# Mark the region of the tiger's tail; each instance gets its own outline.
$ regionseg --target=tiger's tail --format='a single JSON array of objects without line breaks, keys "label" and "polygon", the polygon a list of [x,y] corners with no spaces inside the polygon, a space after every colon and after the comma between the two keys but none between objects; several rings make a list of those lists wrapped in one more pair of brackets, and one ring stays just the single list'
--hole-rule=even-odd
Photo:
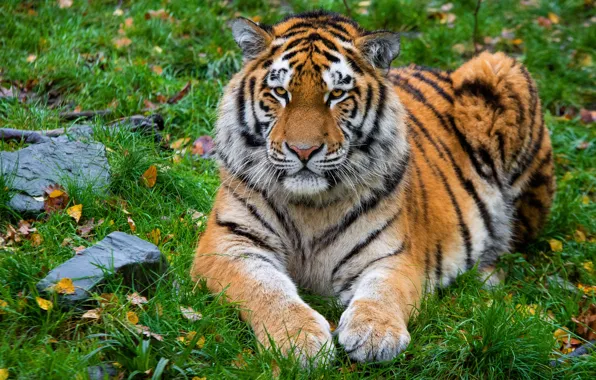
[{"label": "tiger's tail", "polygon": [[515,60],[502,53],[491,54],[484,52],[463,65],[451,75],[455,92],[454,111],[455,126],[468,141],[473,159],[477,162],[476,170],[486,179],[495,183],[504,191],[511,195],[515,211],[514,242],[518,247],[535,237],[544,224],[554,196],[555,184],[552,150],[549,134],[544,124],[541,106],[536,85],[525,67]]}]

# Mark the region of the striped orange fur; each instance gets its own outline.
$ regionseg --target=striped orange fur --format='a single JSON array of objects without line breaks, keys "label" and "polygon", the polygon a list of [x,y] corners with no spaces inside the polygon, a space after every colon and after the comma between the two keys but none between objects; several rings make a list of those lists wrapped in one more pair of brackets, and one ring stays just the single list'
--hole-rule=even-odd
[{"label": "striped orange fur", "polygon": [[399,51],[399,36],[388,31],[366,32],[351,20],[332,13],[314,12],[290,17],[273,26],[258,25],[242,18],[232,23],[233,34],[244,53],[244,67],[227,85],[220,105],[216,142],[222,182],[206,230],[199,243],[192,269],[193,279],[204,279],[212,292],[226,291],[227,298],[244,303],[241,317],[249,322],[265,348],[273,342],[288,353],[292,349],[304,361],[315,356],[323,361],[333,357],[334,345],[328,322],[297,296],[297,285],[324,295],[336,295],[346,306],[335,335],[351,358],[361,361],[388,361],[405,349],[411,340],[406,327],[424,292],[450,284],[458,274],[476,267],[494,283],[494,264],[500,255],[534,238],[547,218],[555,187],[550,139],[544,124],[536,86],[524,66],[503,54],[480,54],[451,73],[414,65],[393,69],[389,66]]}]

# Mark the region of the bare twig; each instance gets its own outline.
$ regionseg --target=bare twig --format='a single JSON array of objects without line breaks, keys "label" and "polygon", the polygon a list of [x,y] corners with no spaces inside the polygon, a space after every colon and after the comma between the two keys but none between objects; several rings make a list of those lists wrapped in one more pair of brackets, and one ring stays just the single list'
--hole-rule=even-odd
[{"label": "bare twig", "polygon": [[473,37],[473,41],[475,54],[479,54],[479,47],[480,45],[478,39],[478,14],[481,6],[482,0],[477,0],[477,2],[475,10],[473,16],[474,14],[474,22]]},{"label": "bare twig", "polygon": [[[74,125],[68,128],[61,128],[43,131],[20,130],[8,128],[0,128],[0,141],[7,141],[12,140],[23,141],[33,144],[49,141],[49,138],[60,136],[68,132],[73,132],[77,130],[92,130],[92,127],[88,125]],[[106,128],[113,128],[118,126],[125,127],[132,131],[138,130],[145,131],[158,131],[164,128],[163,119],[160,114],[155,114],[148,117],[137,115],[119,119],[107,125]]]},{"label": "bare twig", "polygon": [[352,17],[351,10],[350,6],[349,5],[347,0],[343,0],[344,5],[346,9],[346,12],[347,16],[351,18]]},{"label": "bare twig", "polygon": [[104,110],[89,111],[75,112],[63,112],[58,115],[61,119],[69,121],[79,119],[87,119],[92,118],[96,116],[105,116],[112,113],[112,110],[108,109]]},{"label": "bare twig", "polygon": [[167,102],[169,104],[175,104],[177,103],[188,94],[191,88],[191,82],[189,81],[180,92],[168,99]]}]

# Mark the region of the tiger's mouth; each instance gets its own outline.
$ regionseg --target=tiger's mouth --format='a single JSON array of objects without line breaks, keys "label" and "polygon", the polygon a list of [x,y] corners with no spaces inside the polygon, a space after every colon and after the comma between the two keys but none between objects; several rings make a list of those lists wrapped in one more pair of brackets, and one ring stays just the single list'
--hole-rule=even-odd
[{"label": "tiger's mouth", "polygon": [[329,188],[329,181],[323,176],[314,172],[305,166],[297,172],[286,177],[283,181],[284,188],[291,193],[297,195],[314,195],[323,192]]}]

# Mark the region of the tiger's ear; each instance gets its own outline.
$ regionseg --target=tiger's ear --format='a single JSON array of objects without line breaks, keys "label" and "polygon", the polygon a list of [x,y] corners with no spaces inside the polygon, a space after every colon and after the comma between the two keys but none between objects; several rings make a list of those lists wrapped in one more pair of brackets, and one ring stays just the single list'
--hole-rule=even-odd
[{"label": "tiger's ear", "polygon": [[376,68],[380,68],[385,70],[389,69],[392,61],[399,55],[400,49],[400,35],[397,33],[385,31],[381,31],[368,34],[361,37],[356,40],[356,45],[361,52],[370,63]]},{"label": "tiger's ear", "polygon": [[266,29],[251,20],[244,18],[236,18],[230,22],[230,25],[234,39],[241,49],[243,53],[244,60],[247,61],[255,58],[267,48],[271,41],[271,36]]}]

